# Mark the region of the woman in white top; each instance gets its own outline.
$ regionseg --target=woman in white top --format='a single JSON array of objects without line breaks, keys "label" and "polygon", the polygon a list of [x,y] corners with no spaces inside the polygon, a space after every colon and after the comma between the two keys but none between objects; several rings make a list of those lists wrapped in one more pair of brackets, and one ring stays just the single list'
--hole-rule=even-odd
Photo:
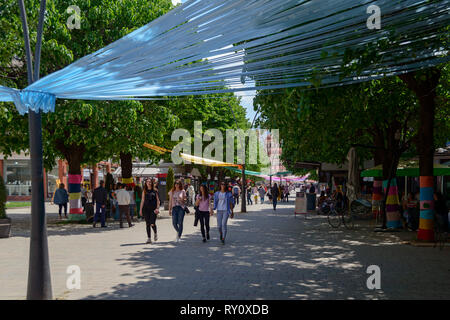
[{"label": "woman in white top", "polygon": [[183,224],[185,212],[186,197],[186,193],[180,180],[176,180],[173,188],[169,193],[169,213],[172,217],[173,226],[176,231],[176,242],[179,242],[182,234],[183,228]]}]

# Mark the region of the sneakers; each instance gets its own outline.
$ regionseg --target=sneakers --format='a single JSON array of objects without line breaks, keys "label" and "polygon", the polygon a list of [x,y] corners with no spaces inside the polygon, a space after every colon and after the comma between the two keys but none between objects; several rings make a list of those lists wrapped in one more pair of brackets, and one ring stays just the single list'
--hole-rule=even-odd
[{"label": "sneakers", "polygon": [[178,243],[180,239],[179,234],[178,236],[178,232],[176,235],[175,242],[177,242]]},{"label": "sneakers", "polygon": [[224,246],[225,243],[225,239],[221,238],[221,241]]},{"label": "sneakers", "polygon": [[158,239],[158,237],[156,233],[154,235],[154,241],[156,242]]},{"label": "sneakers", "polygon": [[148,238],[146,243],[149,244],[151,244],[152,243],[151,238]]}]

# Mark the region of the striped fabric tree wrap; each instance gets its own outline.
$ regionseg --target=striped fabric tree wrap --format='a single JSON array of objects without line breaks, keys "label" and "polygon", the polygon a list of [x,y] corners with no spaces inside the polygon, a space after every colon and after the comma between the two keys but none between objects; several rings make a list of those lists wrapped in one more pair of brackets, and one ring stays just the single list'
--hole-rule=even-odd
[{"label": "striped fabric tree wrap", "polygon": [[374,180],[373,184],[372,199],[372,212],[375,219],[380,213],[380,209],[382,201],[382,181],[378,180]]},{"label": "striped fabric tree wrap", "polygon": [[122,183],[128,185],[132,185],[134,183],[134,179],[131,177],[129,178],[122,178]]},{"label": "striped fabric tree wrap", "polygon": [[[389,192],[387,196],[386,203],[386,214],[387,228],[391,228],[394,229],[402,227],[400,211],[400,204],[398,194],[398,190],[396,178],[393,178],[390,185]],[[385,194],[386,192],[388,180],[383,180],[383,187]]]},{"label": "striped fabric tree wrap", "polygon": [[433,197],[434,191],[434,181],[433,176],[420,176],[420,218],[418,234],[417,236],[418,240],[430,241],[434,241],[434,201]]},{"label": "striped fabric tree wrap", "polygon": [[87,218],[83,212],[82,204],[81,199],[81,188],[82,176],[78,175],[68,174],[69,199],[69,203],[70,207],[69,214],[69,220],[76,221],[84,220]]}]

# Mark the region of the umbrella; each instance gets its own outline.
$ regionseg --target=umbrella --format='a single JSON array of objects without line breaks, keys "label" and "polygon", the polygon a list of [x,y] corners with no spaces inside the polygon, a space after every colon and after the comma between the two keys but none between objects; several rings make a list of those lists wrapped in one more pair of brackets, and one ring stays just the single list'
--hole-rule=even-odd
[{"label": "umbrella", "polygon": [[[406,176],[411,177],[416,177],[420,176],[419,166],[419,162],[415,160],[401,160],[397,168],[396,177],[402,177]],[[361,177],[383,177],[382,165],[378,165],[378,166],[368,169],[361,172]],[[450,167],[442,164],[434,164],[433,175],[436,176],[450,176]]]}]

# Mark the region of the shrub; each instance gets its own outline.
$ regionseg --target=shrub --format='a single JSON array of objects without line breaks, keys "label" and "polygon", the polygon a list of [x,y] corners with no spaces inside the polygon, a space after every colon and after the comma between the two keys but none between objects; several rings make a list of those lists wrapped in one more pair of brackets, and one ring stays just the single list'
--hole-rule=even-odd
[{"label": "shrub", "polygon": [[7,192],[6,187],[4,183],[3,177],[0,177],[0,219],[3,219],[7,217],[6,214],[6,206]]}]

